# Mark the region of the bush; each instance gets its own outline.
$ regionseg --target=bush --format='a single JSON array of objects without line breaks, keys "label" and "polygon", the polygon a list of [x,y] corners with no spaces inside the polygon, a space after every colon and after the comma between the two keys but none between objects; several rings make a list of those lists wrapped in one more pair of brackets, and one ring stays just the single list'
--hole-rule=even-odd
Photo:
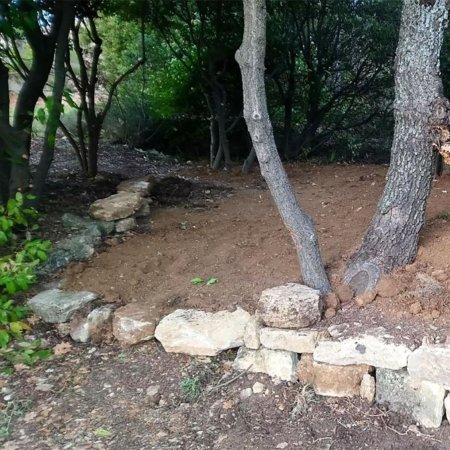
[{"label": "bush", "polygon": [[50,354],[49,350],[42,350],[39,343],[21,343],[24,331],[30,329],[30,325],[26,320],[29,312],[27,308],[18,304],[14,298],[17,294],[27,291],[36,279],[36,267],[47,258],[51,245],[49,241],[33,238],[33,234],[38,228],[35,223],[38,213],[32,208],[28,208],[25,204],[25,198],[21,193],[17,193],[15,197],[9,200],[5,206],[0,206],[0,352],[9,362],[31,364],[37,360]]}]

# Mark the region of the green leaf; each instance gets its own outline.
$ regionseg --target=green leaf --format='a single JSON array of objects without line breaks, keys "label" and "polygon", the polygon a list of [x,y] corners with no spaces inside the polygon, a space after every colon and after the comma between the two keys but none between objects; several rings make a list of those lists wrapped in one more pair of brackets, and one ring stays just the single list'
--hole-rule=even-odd
[{"label": "green leaf", "polygon": [[97,428],[94,432],[95,435],[101,437],[107,437],[111,436],[112,433],[108,430],[103,428]]},{"label": "green leaf", "polygon": [[199,277],[191,279],[191,284],[195,285],[204,283],[205,280],[202,278]]},{"label": "green leaf", "polygon": [[206,283],[208,286],[213,285],[217,283],[218,283],[219,280],[216,278],[210,278],[206,281],[208,282]]},{"label": "green leaf", "polygon": [[0,329],[0,347],[4,348],[8,344],[10,340],[10,336],[7,330],[3,329]]}]

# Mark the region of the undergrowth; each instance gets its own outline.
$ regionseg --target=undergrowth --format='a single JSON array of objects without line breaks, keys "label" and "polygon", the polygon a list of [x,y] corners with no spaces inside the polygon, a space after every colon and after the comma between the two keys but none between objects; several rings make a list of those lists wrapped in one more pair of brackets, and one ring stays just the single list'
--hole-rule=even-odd
[{"label": "undergrowth", "polygon": [[32,365],[40,359],[48,357],[52,352],[47,349],[43,349],[40,342],[24,341],[24,333],[32,328],[28,319],[29,313],[28,308],[20,304],[17,299],[18,295],[27,291],[36,280],[36,269],[39,264],[46,259],[51,247],[51,242],[34,237],[38,229],[36,222],[39,213],[33,208],[27,207],[26,202],[33,199],[18,192],[15,197],[10,199],[5,206],[0,206],[0,359],[2,372],[11,371],[11,365],[20,364]]}]

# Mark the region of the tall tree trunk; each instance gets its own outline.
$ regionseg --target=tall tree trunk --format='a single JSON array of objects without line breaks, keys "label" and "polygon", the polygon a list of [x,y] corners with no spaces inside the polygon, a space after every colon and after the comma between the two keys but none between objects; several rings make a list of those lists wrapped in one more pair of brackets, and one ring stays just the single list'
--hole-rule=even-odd
[{"label": "tall tree trunk", "polygon": [[8,196],[8,185],[10,169],[10,160],[7,148],[6,142],[2,142],[5,138],[7,131],[10,126],[9,119],[9,73],[7,68],[0,59],[0,135],[2,136],[0,139],[0,205],[6,203]]},{"label": "tall tree trunk", "polygon": [[448,125],[449,103],[443,96],[443,90],[439,68],[439,59],[444,31],[447,25],[447,0],[404,0],[399,40],[396,57],[395,70],[395,103],[394,112],[395,122],[394,137],[391,153],[391,162],[384,191],[376,212],[364,238],[361,247],[351,259],[344,278],[358,293],[373,288],[383,274],[389,272],[396,267],[412,262],[416,256],[420,229],[423,227],[426,202],[430,192],[434,166],[434,144],[448,140],[446,133]]},{"label": "tall tree trunk", "polygon": [[69,33],[75,14],[75,5],[74,0],[67,0],[63,6],[63,15],[57,39],[55,54],[54,75],[54,81],[52,93],[52,102],[48,112],[48,118],[44,138],[43,150],[33,182],[34,188],[34,193],[39,197],[42,193],[46,179],[54,156],[54,152],[56,141],[56,135],[62,110],[62,101],[65,84],[66,75],[65,62],[68,49],[68,39]]},{"label": "tall tree trunk", "polygon": [[296,248],[303,276],[304,283],[325,293],[331,290],[321,257],[318,243],[312,219],[302,210],[298,203],[295,193],[284,169],[275,144],[272,127],[267,108],[264,77],[265,65],[264,65],[266,42],[266,9],[265,0],[243,0],[244,8],[244,33],[242,45],[236,53],[236,59],[240,67],[242,75],[244,100],[244,115],[260,165],[261,172],[266,181],[283,221],[290,233]]},{"label": "tall tree trunk", "polygon": [[246,159],[245,159],[241,170],[242,174],[248,174],[250,171],[253,165],[256,158],[256,155],[255,148],[252,146],[251,150],[249,154]]}]

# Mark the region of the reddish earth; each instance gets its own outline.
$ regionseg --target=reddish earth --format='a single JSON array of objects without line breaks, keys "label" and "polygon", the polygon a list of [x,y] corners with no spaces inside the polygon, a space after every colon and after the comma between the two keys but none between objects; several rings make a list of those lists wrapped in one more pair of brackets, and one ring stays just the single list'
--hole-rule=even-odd
[{"label": "reddish earth", "polygon": [[[132,236],[120,245],[107,248],[88,264],[69,269],[65,274],[70,289],[86,289],[101,293],[106,301],[123,303],[134,302],[157,305],[162,315],[181,307],[215,310],[240,306],[252,312],[263,289],[285,283],[299,281],[300,277],[294,248],[261,177],[255,174],[250,176],[218,174],[202,167],[184,172],[188,178],[209,183],[218,183],[232,188],[231,192],[218,189],[205,188],[201,207],[193,207],[187,202],[171,208],[154,208],[150,223],[150,232]],[[333,284],[338,284],[348,258],[356,248],[373,214],[383,188],[386,166],[320,166],[292,165],[287,168],[301,202],[314,219],[318,230],[324,261]],[[427,212],[427,222],[421,236],[419,254],[415,264],[397,272],[391,282],[400,287],[395,298],[379,298],[362,312],[355,304],[345,306],[345,319],[362,319],[369,314],[371,322],[392,322],[392,326],[410,321],[413,329],[423,322],[439,326],[450,325],[450,175],[446,175],[434,182]],[[430,286],[425,286],[417,296],[419,285],[418,273],[430,275],[439,279],[442,288],[437,295],[425,295]],[[191,285],[190,280],[196,277],[218,278],[219,282],[213,286]],[[413,308],[411,314],[411,305],[420,302],[420,312]],[[340,316],[332,321],[341,321]]]},{"label": "reddish earth", "polygon": [[[420,429],[406,418],[358,399],[333,399],[315,396],[306,388],[288,383],[275,384],[263,375],[245,374],[231,383],[230,361],[236,356],[232,350],[215,358],[197,358],[165,353],[157,342],[151,342],[123,350],[114,345],[97,348],[72,343],[66,354],[44,362],[32,369],[23,369],[7,379],[0,378],[0,384],[13,398],[12,407],[0,402],[0,433],[6,425],[10,433],[4,449],[193,449],[299,449],[314,450],[337,449],[448,449],[450,426],[446,423],[438,430]],[[211,173],[202,166],[184,171],[184,175],[199,183],[193,196],[173,207],[154,206],[150,222],[143,225],[141,232],[127,237],[121,242],[113,240],[89,263],[75,265],[65,271],[68,288],[92,290],[101,293],[106,301],[124,303],[134,301],[157,306],[161,315],[181,307],[215,310],[240,306],[252,312],[262,289],[291,281],[299,281],[298,265],[290,239],[282,225],[261,177]],[[450,175],[434,182],[417,263],[399,271],[389,281],[389,287],[397,287],[394,298],[379,298],[362,309],[348,302],[329,323],[362,321],[367,324],[382,324],[392,329],[441,338],[448,334],[450,319],[448,304],[450,283]],[[386,166],[323,166],[291,165],[288,170],[302,204],[315,219],[328,272],[334,283],[338,281],[349,255],[355,250],[372,215],[383,188]],[[161,386],[162,400],[158,407],[150,406],[144,392],[155,383]],[[269,390],[239,401],[240,391],[253,385],[260,380]],[[189,401],[181,386],[195,379],[199,382],[199,398]],[[193,277],[218,278],[219,282],[211,286],[193,286],[190,281]],[[62,341],[56,331],[43,329],[42,337],[52,344]],[[78,209],[70,205],[71,210],[86,210],[85,196]],[[211,182],[233,189],[211,188]]]}]

